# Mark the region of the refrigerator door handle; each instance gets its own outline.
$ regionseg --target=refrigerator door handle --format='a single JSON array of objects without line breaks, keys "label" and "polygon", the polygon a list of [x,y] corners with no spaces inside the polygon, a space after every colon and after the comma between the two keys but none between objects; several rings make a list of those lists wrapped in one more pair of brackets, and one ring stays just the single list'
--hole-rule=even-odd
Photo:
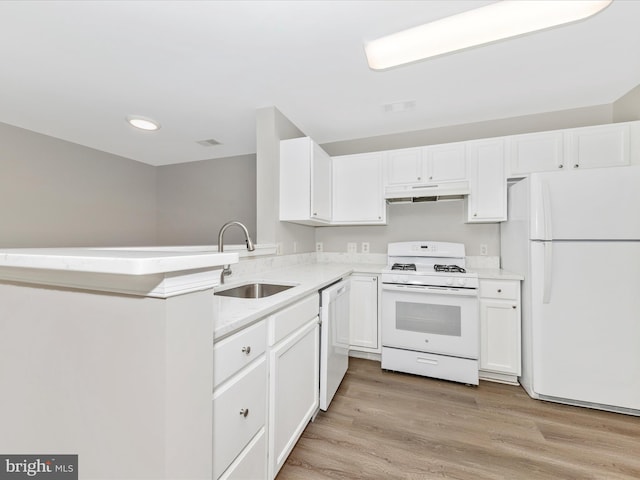
[{"label": "refrigerator door handle", "polygon": [[544,230],[543,235],[543,240],[553,240],[552,226],[551,200],[548,183],[542,179],[541,184],[542,201],[543,215],[543,226]]},{"label": "refrigerator door handle", "polygon": [[553,242],[543,242],[544,254],[543,289],[543,303],[546,304],[550,303],[551,289],[552,285],[551,284],[553,261]]}]

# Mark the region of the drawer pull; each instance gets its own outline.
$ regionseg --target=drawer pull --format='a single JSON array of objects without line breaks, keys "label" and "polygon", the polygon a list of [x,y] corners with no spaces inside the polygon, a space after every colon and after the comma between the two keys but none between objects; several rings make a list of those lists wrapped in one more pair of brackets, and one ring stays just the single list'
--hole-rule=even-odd
[{"label": "drawer pull", "polygon": [[502,292],[502,289],[497,289],[497,292],[500,293]]},{"label": "drawer pull", "polygon": [[249,346],[244,346],[241,351],[247,355],[249,355],[251,351],[251,347]]},{"label": "drawer pull", "polygon": [[515,305],[513,305],[512,308],[515,309],[518,307]]},{"label": "drawer pull", "polygon": [[249,413],[249,408],[245,409],[244,408],[240,410],[239,414],[245,418],[247,417]]}]

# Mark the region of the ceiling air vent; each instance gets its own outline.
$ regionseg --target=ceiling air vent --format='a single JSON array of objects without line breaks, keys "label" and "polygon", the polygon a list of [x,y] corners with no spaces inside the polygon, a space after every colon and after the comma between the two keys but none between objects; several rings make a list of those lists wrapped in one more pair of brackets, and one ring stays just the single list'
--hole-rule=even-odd
[{"label": "ceiling air vent", "polygon": [[221,144],[222,143],[214,139],[206,139],[208,140],[197,141],[198,144],[202,146],[207,147],[216,146]]}]

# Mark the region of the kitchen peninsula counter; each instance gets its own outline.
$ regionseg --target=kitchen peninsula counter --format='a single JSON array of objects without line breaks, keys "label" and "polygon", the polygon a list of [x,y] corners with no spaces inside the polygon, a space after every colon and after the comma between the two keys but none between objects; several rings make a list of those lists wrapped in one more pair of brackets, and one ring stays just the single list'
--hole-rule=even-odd
[{"label": "kitchen peninsula counter", "polygon": [[7,386],[0,397],[0,451],[9,454],[77,454],[81,478],[112,478],[199,479],[212,477],[213,289],[219,282],[222,265],[238,262],[238,253],[141,249],[6,249],[0,250],[0,384]]}]

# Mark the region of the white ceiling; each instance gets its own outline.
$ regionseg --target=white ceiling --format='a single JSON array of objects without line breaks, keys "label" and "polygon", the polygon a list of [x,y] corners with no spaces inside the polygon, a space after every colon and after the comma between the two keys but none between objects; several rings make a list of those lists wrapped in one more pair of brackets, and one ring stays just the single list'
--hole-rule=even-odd
[{"label": "white ceiling", "polygon": [[[486,1],[16,1],[0,1],[0,122],[6,123],[154,165],[161,165],[255,153],[255,109],[274,105],[315,141],[322,143],[594,105],[610,104],[640,83],[640,0],[616,0],[603,12],[585,21],[384,71],[368,69],[362,43],[399,30],[490,3]],[[157,133],[137,131],[124,122],[127,114],[138,114],[157,119],[163,126]],[[415,100],[415,110],[384,114],[383,104]],[[196,142],[213,138],[223,145],[205,148]]]}]

